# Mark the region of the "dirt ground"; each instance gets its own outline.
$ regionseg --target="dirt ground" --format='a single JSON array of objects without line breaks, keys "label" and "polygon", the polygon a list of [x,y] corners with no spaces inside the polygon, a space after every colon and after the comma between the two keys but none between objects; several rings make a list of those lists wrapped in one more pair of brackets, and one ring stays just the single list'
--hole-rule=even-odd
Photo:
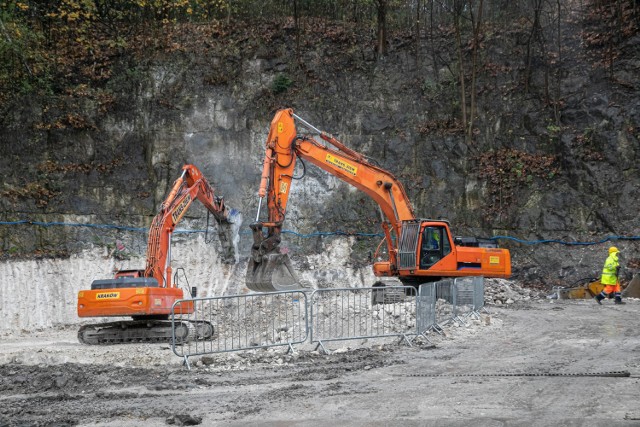
[{"label": "dirt ground", "polygon": [[[430,342],[419,342],[412,347],[374,340],[341,342],[328,346],[334,353],[321,355],[310,345],[300,345],[292,355],[284,349],[231,353],[191,359],[192,368],[188,371],[167,344],[88,346],[78,344],[75,328],[53,329],[2,338],[0,349],[0,426],[66,426],[247,425],[292,426],[341,425],[356,426],[399,425],[408,426],[640,426],[640,300],[627,300],[627,305],[615,306],[608,300],[602,308],[591,301],[560,301],[541,299],[490,307],[480,320],[446,328],[446,335],[429,334]],[[629,371],[630,377],[584,376],[611,371]]]}]

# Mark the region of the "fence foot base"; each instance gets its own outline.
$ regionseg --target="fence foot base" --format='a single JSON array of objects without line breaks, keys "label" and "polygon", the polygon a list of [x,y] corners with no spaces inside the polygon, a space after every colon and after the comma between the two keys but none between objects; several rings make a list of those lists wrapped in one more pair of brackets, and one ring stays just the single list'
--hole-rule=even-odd
[{"label": "fence foot base", "polygon": [[314,350],[315,351],[316,351],[320,348],[322,349],[322,353],[327,354],[327,355],[331,353],[326,349],[321,341],[319,341]]},{"label": "fence foot base", "polygon": [[411,340],[409,340],[406,334],[403,334],[400,338],[398,342],[398,344],[403,343],[401,342],[406,342],[407,345],[411,347],[413,347]]},{"label": "fence foot base", "polygon": [[188,358],[189,357],[185,355],[184,357],[183,355],[183,366],[186,366],[188,370],[191,370],[191,367]]},{"label": "fence foot base", "polygon": [[423,337],[428,343],[433,345],[433,342],[428,338],[427,334],[428,330],[424,332],[419,334],[418,336],[417,334],[415,338],[414,336],[414,341],[419,336]]},{"label": "fence foot base", "polygon": [[440,335],[444,335],[444,331],[442,327],[437,324],[433,324],[427,332],[431,330],[432,330],[438,334]]},{"label": "fence foot base", "polygon": [[457,322],[459,326],[465,325],[463,326],[468,326],[465,320],[465,318],[458,315],[456,315],[452,320],[453,322]]}]

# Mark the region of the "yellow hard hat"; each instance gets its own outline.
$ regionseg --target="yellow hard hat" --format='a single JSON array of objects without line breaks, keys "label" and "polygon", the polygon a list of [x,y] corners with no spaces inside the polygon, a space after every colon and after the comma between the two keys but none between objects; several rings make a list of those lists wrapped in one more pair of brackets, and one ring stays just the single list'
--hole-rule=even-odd
[{"label": "yellow hard hat", "polygon": [[611,254],[615,252],[620,252],[618,248],[613,246],[611,247],[610,247],[608,251],[610,255]]}]

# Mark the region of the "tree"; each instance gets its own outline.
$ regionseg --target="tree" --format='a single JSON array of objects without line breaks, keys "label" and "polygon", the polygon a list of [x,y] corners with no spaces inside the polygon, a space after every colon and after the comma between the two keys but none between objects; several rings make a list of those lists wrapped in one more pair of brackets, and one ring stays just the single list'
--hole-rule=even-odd
[{"label": "tree", "polygon": [[387,14],[388,0],[377,0],[375,1],[377,16],[377,32],[376,51],[380,56],[384,56],[387,51],[387,33],[386,24]]},{"label": "tree", "polygon": [[481,42],[481,28],[483,12],[483,0],[479,0],[477,15],[473,13],[473,7],[471,7],[471,23],[473,32],[472,59],[472,70],[470,94],[470,107],[469,124],[467,133],[467,137],[471,140],[476,109],[476,86],[477,64],[478,49]]},{"label": "tree", "polygon": [[460,101],[462,116],[462,123],[466,128],[467,121],[466,96],[464,66],[462,44],[462,39],[461,32],[462,34],[461,23],[462,15],[466,4],[465,0],[454,0],[453,5],[453,12],[456,46],[458,62],[460,89]]}]

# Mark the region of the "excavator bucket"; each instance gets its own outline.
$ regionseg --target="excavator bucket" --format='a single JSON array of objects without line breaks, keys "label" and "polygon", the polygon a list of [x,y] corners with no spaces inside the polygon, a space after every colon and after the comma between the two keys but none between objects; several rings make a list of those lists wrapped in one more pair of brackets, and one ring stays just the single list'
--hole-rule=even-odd
[{"label": "excavator bucket", "polygon": [[303,288],[300,284],[288,254],[275,253],[264,255],[261,262],[256,262],[250,257],[246,277],[246,286],[251,290],[259,292],[270,292],[296,290]]}]

